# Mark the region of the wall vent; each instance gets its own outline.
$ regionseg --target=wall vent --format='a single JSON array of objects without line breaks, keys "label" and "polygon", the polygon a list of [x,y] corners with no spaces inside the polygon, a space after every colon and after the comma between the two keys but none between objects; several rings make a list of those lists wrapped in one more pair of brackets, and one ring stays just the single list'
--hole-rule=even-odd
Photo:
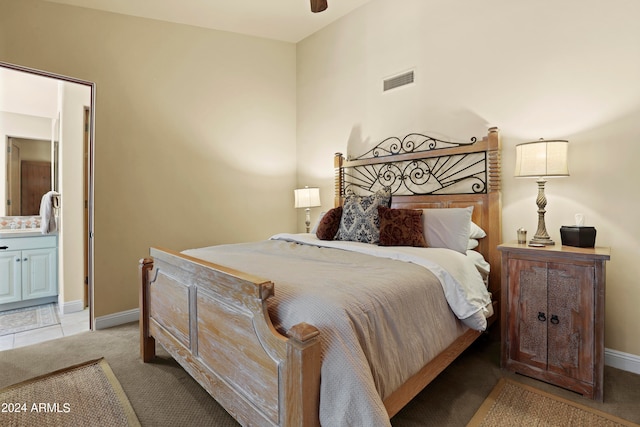
[{"label": "wall vent", "polygon": [[386,91],[412,83],[414,82],[414,71],[413,70],[388,78],[383,81],[383,91]]}]

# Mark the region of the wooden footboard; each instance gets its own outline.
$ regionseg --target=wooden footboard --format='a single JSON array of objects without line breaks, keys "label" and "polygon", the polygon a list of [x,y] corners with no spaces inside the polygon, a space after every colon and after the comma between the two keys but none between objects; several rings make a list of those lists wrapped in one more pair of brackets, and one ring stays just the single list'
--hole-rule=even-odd
[{"label": "wooden footboard", "polygon": [[[150,248],[151,257],[140,260],[140,354],[144,362],[151,362],[155,356],[156,341],[172,355],[196,381],[212,395],[242,426],[319,426],[320,372],[321,365],[319,331],[313,326],[303,323],[296,325],[284,336],[275,330],[268,315],[266,301],[274,292],[273,282],[165,249]],[[479,336],[480,332],[469,329],[384,401],[388,413],[391,418],[452,362]]]},{"label": "wooden footboard", "polygon": [[150,248],[150,257],[140,261],[140,348],[142,361],[149,362],[154,358],[156,340],[242,425],[263,426],[319,426],[320,352],[319,331],[314,327],[305,323],[294,326],[285,337],[275,330],[268,315],[266,301],[274,292],[274,285],[269,281],[165,249]]}]

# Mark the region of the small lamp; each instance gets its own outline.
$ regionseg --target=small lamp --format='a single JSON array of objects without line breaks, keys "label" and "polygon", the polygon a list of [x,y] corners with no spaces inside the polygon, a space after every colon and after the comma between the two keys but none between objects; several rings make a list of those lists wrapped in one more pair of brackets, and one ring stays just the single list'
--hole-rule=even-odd
[{"label": "small lamp", "polygon": [[310,231],[310,207],[317,207],[321,206],[319,192],[319,188],[310,188],[306,186],[304,187],[306,188],[294,190],[295,202],[295,208],[305,208],[306,212],[306,232],[309,233]]},{"label": "small lamp", "polygon": [[569,176],[567,162],[568,141],[564,140],[547,140],[541,139],[538,141],[524,143],[516,145],[516,162],[515,177],[533,177],[537,178],[538,190],[538,195],[536,201],[538,208],[538,225],[537,230],[530,244],[554,245],[547,232],[544,218],[547,201],[544,192],[544,187],[546,182],[545,177],[556,177]]}]

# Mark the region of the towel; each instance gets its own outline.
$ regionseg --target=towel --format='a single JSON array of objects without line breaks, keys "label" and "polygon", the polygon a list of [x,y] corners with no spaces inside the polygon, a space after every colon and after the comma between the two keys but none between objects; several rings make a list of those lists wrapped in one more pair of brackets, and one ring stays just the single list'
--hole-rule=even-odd
[{"label": "towel", "polygon": [[56,204],[54,207],[54,201],[59,204],[59,200],[54,200],[61,195],[54,191],[49,191],[42,197],[40,206],[41,226],[41,230],[42,234],[49,234],[55,232],[57,229],[57,227],[54,208],[60,207]]}]

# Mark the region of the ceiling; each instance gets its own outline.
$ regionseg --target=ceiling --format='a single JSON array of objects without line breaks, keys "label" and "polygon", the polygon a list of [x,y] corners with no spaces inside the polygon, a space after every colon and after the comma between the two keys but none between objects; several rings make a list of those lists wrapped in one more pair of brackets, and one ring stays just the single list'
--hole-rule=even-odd
[{"label": "ceiling", "polygon": [[295,43],[366,3],[371,0],[328,0],[328,9],[323,12],[315,14],[310,11],[310,0],[140,0],[46,0],[52,2],[128,15],[239,33]]}]

